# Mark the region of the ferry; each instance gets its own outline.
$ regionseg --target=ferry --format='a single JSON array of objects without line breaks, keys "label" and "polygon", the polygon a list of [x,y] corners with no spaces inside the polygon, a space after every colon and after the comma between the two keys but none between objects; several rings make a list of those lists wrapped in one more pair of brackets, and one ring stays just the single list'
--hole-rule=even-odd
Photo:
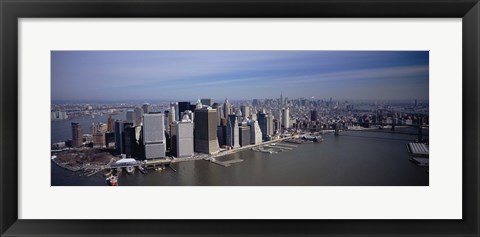
[{"label": "ferry", "polygon": [[304,135],[302,138],[305,140],[310,141],[319,142],[323,141],[323,140],[322,136],[318,135],[320,136]]}]

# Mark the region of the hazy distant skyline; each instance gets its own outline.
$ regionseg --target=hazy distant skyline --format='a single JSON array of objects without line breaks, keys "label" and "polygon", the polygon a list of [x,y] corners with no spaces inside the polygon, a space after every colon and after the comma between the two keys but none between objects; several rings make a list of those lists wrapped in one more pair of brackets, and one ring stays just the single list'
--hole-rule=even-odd
[{"label": "hazy distant skyline", "polygon": [[295,98],[306,97],[344,99],[377,100],[428,100],[429,92],[429,51],[192,51],[51,51],[51,99],[55,101],[67,100],[72,101],[188,100],[195,98],[215,98],[217,102],[227,98],[234,100],[249,99],[278,98],[282,91],[284,97]]}]

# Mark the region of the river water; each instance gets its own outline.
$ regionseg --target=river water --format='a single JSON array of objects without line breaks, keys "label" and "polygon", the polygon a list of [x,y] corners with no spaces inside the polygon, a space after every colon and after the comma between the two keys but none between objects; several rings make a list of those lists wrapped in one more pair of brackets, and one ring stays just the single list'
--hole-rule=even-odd
[{"label": "river water", "polygon": [[[241,159],[245,161],[225,167],[202,160],[176,163],[171,165],[176,171],[169,169],[161,172],[151,170],[145,175],[137,171],[132,175],[122,172],[119,178],[120,186],[221,186],[425,186],[429,185],[428,167],[420,167],[409,161],[410,157],[407,151],[406,144],[414,140],[417,136],[397,133],[383,132],[348,131],[341,132],[339,136],[329,135],[324,135],[325,140],[321,143],[299,144],[297,148],[275,154],[271,154],[248,150],[219,158],[217,160],[226,160]],[[71,186],[84,185],[89,186],[106,185],[105,179],[102,174],[97,174],[90,177],[80,176],[74,174],[57,166],[52,162],[51,179],[52,186]],[[409,129],[396,129],[401,132],[414,132]],[[55,126],[52,122],[52,135]]]}]

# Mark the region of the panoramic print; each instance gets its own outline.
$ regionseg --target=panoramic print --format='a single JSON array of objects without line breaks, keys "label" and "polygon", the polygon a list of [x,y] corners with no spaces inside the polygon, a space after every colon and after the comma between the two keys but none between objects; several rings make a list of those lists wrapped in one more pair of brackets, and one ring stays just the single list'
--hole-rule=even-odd
[{"label": "panoramic print", "polygon": [[153,50],[149,51],[51,51],[51,186],[429,186],[429,51],[368,51],[204,50]]}]

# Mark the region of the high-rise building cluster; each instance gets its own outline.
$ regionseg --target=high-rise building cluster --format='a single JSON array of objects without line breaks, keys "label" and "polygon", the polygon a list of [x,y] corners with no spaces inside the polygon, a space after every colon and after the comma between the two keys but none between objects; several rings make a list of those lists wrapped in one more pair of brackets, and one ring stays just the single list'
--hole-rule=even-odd
[{"label": "high-rise building cluster", "polygon": [[65,111],[61,111],[57,110],[56,111],[52,111],[51,114],[51,120],[61,120],[68,119],[68,116],[66,112]]},{"label": "high-rise building cluster", "polygon": [[[211,98],[202,98],[193,103],[189,101],[181,101],[164,104],[162,112],[155,112],[149,102],[139,106],[128,107],[124,119],[114,120],[110,115],[105,123],[95,123],[91,125],[91,134],[83,134],[80,123],[72,123],[72,134],[71,147],[80,147],[86,144],[96,147],[103,147],[114,148],[118,154],[124,154],[128,157],[140,159],[160,159],[168,157],[176,157],[180,158],[191,157],[196,153],[215,154],[223,150],[234,149],[241,147],[260,144],[280,137],[303,132],[317,132],[321,130],[336,130],[340,128],[356,127],[410,125],[421,123],[428,123],[428,117],[417,112],[429,107],[425,102],[413,101],[409,103],[392,104],[383,102],[367,103],[362,102],[352,103],[348,101],[336,101],[331,98],[324,100],[304,98],[289,99],[281,93],[278,99],[255,99],[248,101],[230,101],[226,98],[221,102],[216,102]],[[160,109],[155,105],[155,111]],[[404,112],[395,112],[400,110]]]},{"label": "high-rise building cluster", "polygon": [[[161,159],[169,156],[181,158],[192,157],[195,153],[216,154],[221,150],[237,148],[250,145],[255,145],[271,139],[278,130],[288,128],[289,115],[287,107],[282,103],[277,110],[281,113],[275,117],[271,109],[267,113],[263,107],[261,111],[257,113],[257,108],[261,108],[259,100],[254,100],[256,106],[246,102],[232,104],[227,98],[221,103],[217,103],[211,98],[201,98],[195,103],[187,101],[172,102],[166,106],[166,110],[162,112],[153,112],[152,107],[148,102],[139,107],[130,108],[126,110],[126,116],[124,120],[114,120],[110,114],[106,123],[93,123],[91,129],[93,147],[114,147],[118,154],[124,154],[128,157],[143,159]],[[77,147],[82,146],[82,131],[78,123],[72,123],[72,146]],[[284,121],[281,126],[274,123]]]}]

